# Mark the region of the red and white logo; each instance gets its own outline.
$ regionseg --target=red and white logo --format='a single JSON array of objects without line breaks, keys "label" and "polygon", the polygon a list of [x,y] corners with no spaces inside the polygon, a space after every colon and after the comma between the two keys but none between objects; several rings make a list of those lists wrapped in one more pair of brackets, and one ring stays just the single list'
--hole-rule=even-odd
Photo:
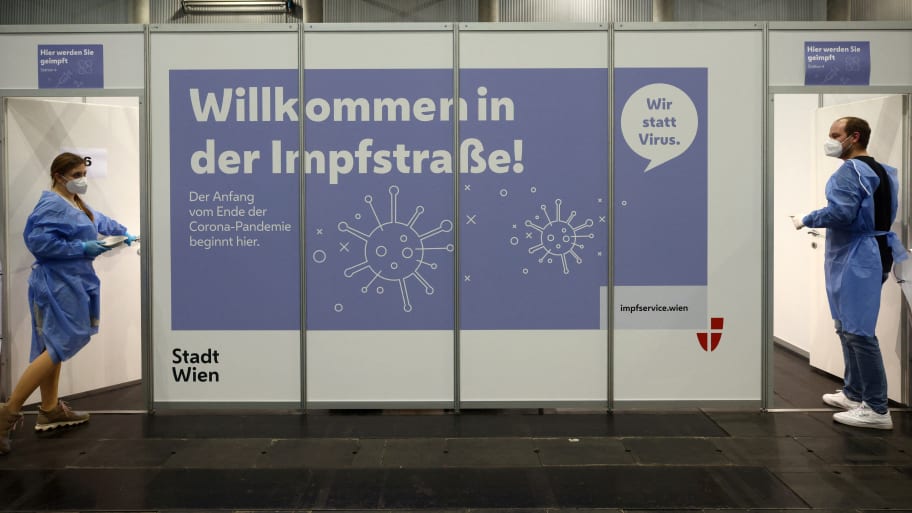
[{"label": "red and white logo", "polygon": [[724,321],[724,317],[714,317],[710,319],[710,332],[697,332],[696,335],[701,347],[704,351],[711,352],[717,348],[721,340]]}]

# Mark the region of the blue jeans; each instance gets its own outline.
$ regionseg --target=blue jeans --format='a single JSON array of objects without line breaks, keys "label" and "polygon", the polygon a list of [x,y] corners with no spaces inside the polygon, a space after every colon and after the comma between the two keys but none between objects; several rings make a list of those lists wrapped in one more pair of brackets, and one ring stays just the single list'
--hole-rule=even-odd
[{"label": "blue jeans", "polygon": [[876,337],[856,335],[842,331],[842,325],[839,320],[835,320],[836,331],[841,341],[845,365],[843,394],[848,398],[854,401],[863,401],[875,412],[882,414],[888,412],[887,383],[879,342]]}]

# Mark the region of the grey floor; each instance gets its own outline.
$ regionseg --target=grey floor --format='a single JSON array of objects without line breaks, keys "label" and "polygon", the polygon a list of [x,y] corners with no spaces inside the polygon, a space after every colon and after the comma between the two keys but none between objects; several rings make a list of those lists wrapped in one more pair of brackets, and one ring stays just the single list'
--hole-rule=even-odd
[{"label": "grey floor", "polygon": [[[13,437],[13,452],[0,458],[0,511],[159,511],[486,510],[541,511],[579,509],[618,511],[773,511],[796,510],[837,511],[912,510],[912,412],[893,411],[893,431],[867,431],[833,424],[830,411],[774,413],[697,411],[581,414],[530,411],[403,412],[313,412],[309,415],[225,414],[96,414],[88,425],[44,436],[33,433],[34,414]],[[808,370],[805,362],[791,354],[777,354],[776,407],[820,408],[819,395],[838,387],[838,379]],[[94,401],[103,401],[108,410],[119,400],[127,402],[143,395],[127,389],[109,392],[108,398],[84,397],[72,401],[77,408],[95,409]]]}]

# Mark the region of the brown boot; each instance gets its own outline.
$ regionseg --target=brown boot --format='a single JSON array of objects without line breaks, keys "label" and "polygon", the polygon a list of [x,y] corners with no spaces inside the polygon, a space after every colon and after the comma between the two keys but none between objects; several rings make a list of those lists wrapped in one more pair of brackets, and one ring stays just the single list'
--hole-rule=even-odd
[{"label": "brown boot", "polygon": [[10,433],[23,423],[23,415],[20,413],[13,414],[9,409],[5,403],[0,403],[0,456],[11,451]]},{"label": "brown boot", "polygon": [[50,411],[46,411],[39,407],[39,412],[34,429],[37,431],[47,431],[62,427],[74,426],[88,422],[90,414],[71,410],[67,404],[63,401],[59,400],[57,406]]}]

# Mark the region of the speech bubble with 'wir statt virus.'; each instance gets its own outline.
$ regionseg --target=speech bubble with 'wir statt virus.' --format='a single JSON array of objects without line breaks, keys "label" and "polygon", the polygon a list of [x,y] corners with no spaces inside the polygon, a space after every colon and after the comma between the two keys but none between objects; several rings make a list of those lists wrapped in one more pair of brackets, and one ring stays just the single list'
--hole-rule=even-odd
[{"label": "speech bubble with 'wir statt virus.'", "polygon": [[683,154],[690,146],[694,140],[699,122],[696,108],[690,97],[678,87],[664,83],[655,83],[644,86],[632,94],[625,104],[621,116],[621,128],[625,141],[634,152],[650,162],[643,172],[647,172]]}]

